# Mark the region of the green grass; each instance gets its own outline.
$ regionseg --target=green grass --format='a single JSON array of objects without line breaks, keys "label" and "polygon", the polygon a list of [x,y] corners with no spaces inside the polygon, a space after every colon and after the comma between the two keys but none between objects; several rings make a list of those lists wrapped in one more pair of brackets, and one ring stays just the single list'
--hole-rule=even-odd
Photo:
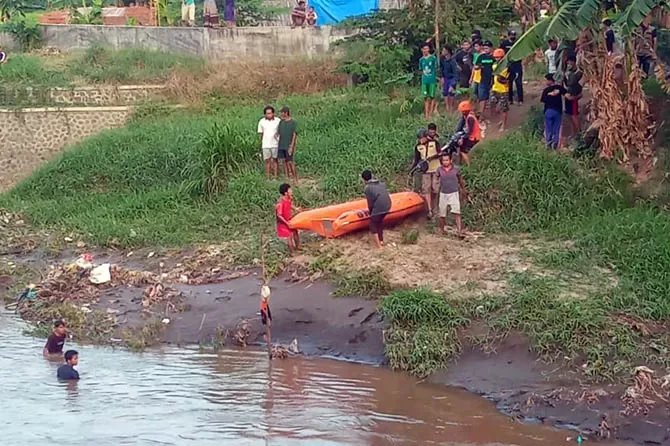
[{"label": "green grass", "polygon": [[83,52],[57,56],[43,56],[27,53],[12,53],[7,63],[0,65],[0,82],[4,88],[33,87],[65,87],[81,84],[140,84],[165,82],[172,70],[179,68],[198,73],[206,71],[206,63],[202,58],[136,48],[127,48],[119,50],[111,50],[95,45]]},{"label": "green grass", "polygon": [[65,87],[70,84],[64,72],[60,71],[44,66],[41,56],[24,53],[17,53],[11,54],[9,60],[0,66],[0,82],[3,87],[15,87],[19,86],[30,87]]},{"label": "green grass", "polygon": [[[414,299],[381,299],[382,311],[403,336],[399,339],[393,338],[386,348],[393,366],[421,375],[446,365],[445,355],[458,351],[452,324],[437,328],[435,321],[450,314],[460,328],[462,320],[481,321],[489,327],[489,334],[469,341],[490,347],[509,333],[519,332],[528,337],[535,353],[548,360],[569,360],[592,379],[599,380],[628,376],[632,367],[641,363],[669,365],[670,338],[667,334],[667,323],[670,315],[670,216],[647,202],[633,203],[626,175],[606,165],[594,171],[569,156],[547,153],[536,140],[517,132],[480,149],[471,168],[466,170],[465,177],[472,191],[474,205],[467,209],[466,222],[491,232],[523,233],[571,243],[558,243],[558,247],[538,249],[533,255],[535,263],[544,272],[513,274],[508,279],[508,288],[503,295],[484,295],[472,300],[455,300],[414,290]],[[442,346],[438,356],[416,360],[416,355],[424,349],[434,352],[433,344]],[[426,323],[433,334],[426,340]],[[421,331],[423,341],[415,340]]]},{"label": "green grass", "polygon": [[[667,363],[670,341],[666,327],[670,312],[670,217],[649,202],[633,202],[628,177],[614,167],[585,164],[569,155],[548,153],[528,131],[518,131],[475,149],[472,166],[463,170],[473,201],[464,215],[467,226],[491,232],[528,235],[558,241],[553,247],[536,251],[532,257],[541,272],[510,275],[507,293],[461,301],[422,290],[395,290],[381,300],[381,309],[390,325],[385,341],[391,366],[423,376],[445,365],[460,349],[458,332],[474,320],[489,326],[491,338],[472,340],[486,345],[513,331],[525,334],[538,355],[549,360],[567,358],[594,379],[614,379],[635,363]],[[0,206],[24,212],[35,226],[78,232],[94,243],[126,247],[187,244],[211,240],[235,243],[237,261],[248,264],[258,256],[258,232],[273,232],[273,209],[279,182],[264,180],[255,131],[262,105],[214,103],[205,112],[146,113],[124,128],[107,131],[74,146],[0,198]],[[392,100],[378,93],[357,91],[353,93],[332,92],[318,96],[285,98],[279,103],[291,106],[301,127],[296,160],[305,182],[294,188],[298,205],[313,207],[361,196],[360,170],[370,167],[394,189],[404,188],[416,130],[422,123],[404,97]],[[339,281],[343,293],[375,294],[387,292],[388,284],[381,273],[347,274],[333,269],[336,253],[322,250],[309,267]],[[268,254],[273,265],[280,265],[283,257],[279,244],[272,244]],[[452,119],[438,123],[446,136],[455,123]]]},{"label": "green grass", "polygon": [[[262,105],[239,105],[218,107],[215,113],[197,113],[179,112],[158,120],[141,120],[124,128],[107,131],[76,145],[37,171],[0,200],[4,205],[23,210],[34,224],[43,227],[69,228],[87,236],[93,243],[123,246],[158,245],[178,245],[209,240],[237,240],[273,227],[273,205],[277,198],[279,182],[265,181],[257,148],[256,124],[262,113]],[[317,184],[296,187],[296,199],[301,205],[311,207],[362,196],[361,170],[371,167],[394,188],[402,187],[405,177],[395,177],[407,169],[411,159],[417,120],[407,118],[400,110],[400,104],[386,101],[380,96],[371,93],[353,96],[330,94],[318,97],[289,97],[282,101],[294,109],[301,131],[296,158],[302,177],[312,177]],[[208,167],[212,153],[213,129],[223,123],[246,148],[241,163],[244,168],[225,172],[225,183],[221,192],[211,200],[193,197],[186,185],[213,170]]]}]

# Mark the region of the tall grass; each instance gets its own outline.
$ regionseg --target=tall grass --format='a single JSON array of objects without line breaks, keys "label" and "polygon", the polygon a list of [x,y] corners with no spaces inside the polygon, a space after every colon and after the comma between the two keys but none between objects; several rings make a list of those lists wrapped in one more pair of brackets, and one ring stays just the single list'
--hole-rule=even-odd
[{"label": "tall grass", "polygon": [[35,54],[21,53],[11,54],[9,60],[0,67],[0,83],[5,87],[63,87],[75,84],[106,83],[112,84],[147,83],[166,83],[172,71],[177,70],[196,75],[204,73],[207,68],[206,62],[201,58],[138,48],[129,48],[113,50],[95,44],[84,52],[74,53],[63,56],[42,56]]},{"label": "tall grass", "polygon": [[[478,148],[472,166],[463,173],[472,192],[474,206],[466,208],[468,224],[494,232],[522,232],[573,241],[564,248],[545,248],[538,260],[540,266],[554,270],[558,275],[535,275],[529,272],[511,277],[505,294],[464,301],[451,301],[448,296],[438,296],[419,290],[405,292],[399,300],[397,293],[381,300],[381,305],[394,330],[386,349],[393,366],[421,374],[447,364],[444,355],[458,351],[452,326],[440,326],[436,321],[449,317],[455,320],[482,319],[489,327],[494,338],[516,331],[528,336],[533,350],[546,359],[571,359],[591,378],[599,380],[627,376],[634,363],[669,365],[670,337],[666,334],[670,312],[670,216],[647,202],[634,203],[631,197],[628,176],[615,168],[604,166],[594,170],[569,156],[547,152],[536,139],[525,133],[512,133],[502,139]],[[577,297],[563,291],[575,287],[575,280],[584,288]],[[487,337],[472,340],[484,344],[493,342]],[[436,354],[428,357],[416,356],[425,350]],[[603,278],[603,272],[608,270],[612,275]],[[433,333],[426,339],[426,329]]]},{"label": "tall grass", "polygon": [[0,84],[3,88],[20,86],[29,87],[59,87],[68,86],[69,82],[63,72],[43,66],[40,56],[23,53],[16,54],[10,54],[10,58],[7,62],[0,65]]},{"label": "tall grass", "polygon": [[99,45],[91,45],[80,57],[73,59],[67,68],[68,75],[72,77],[80,77],[88,82],[99,83],[143,83],[154,82],[158,83],[167,81],[171,71],[175,69],[187,70],[192,73],[203,73],[206,67],[204,59],[197,57],[159,51],[148,50],[139,48],[126,48],[118,50],[111,50]]},{"label": "tall grass", "polygon": [[[279,182],[264,180],[256,126],[264,104],[242,105],[216,107],[215,113],[176,112],[167,117],[153,121],[140,120],[124,128],[107,131],[74,146],[41,168],[0,200],[7,205],[23,209],[35,224],[71,228],[89,236],[92,241],[103,244],[113,242],[118,245],[181,244],[204,240],[237,239],[240,235],[254,233],[273,224],[273,205],[277,198]],[[370,167],[393,187],[403,187],[404,179],[399,173],[406,171],[411,159],[417,121],[400,112],[400,103],[386,100],[381,96],[369,93],[355,96],[328,94],[318,97],[287,97],[280,103],[289,105],[299,123],[300,132],[296,152],[296,160],[302,175],[313,179],[294,191],[303,205],[316,206],[362,196],[361,170]],[[225,176],[225,182],[214,187],[221,192],[210,201],[204,202],[190,195],[188,183],[208,178],[217,181]]]}]

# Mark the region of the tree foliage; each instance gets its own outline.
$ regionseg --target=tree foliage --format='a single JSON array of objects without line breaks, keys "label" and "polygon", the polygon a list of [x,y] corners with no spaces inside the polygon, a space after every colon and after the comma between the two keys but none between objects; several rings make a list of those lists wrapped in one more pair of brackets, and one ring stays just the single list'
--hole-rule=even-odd
[{"label": "tree foliage", "polygon": [[[604,0],[568,0],[563,2],[555,13],[539,21],[525,32],[516,42],[499,66],[499,70],[503,69],[509,61],[520,60],[532,54],[537,50],[543,48],[549,38],[555,38],[561,40],[574,40],[586,29],[598,26],[604,6]],[[614,23],[614,26],[620,36],[627,37],[636,29],[655,7],[660,6],[667,7],[667,0],[632,0],[624,10],[619,14]]]},{"label": "tree foliage", "polygon": [[[339,25],[344,28],[358,30],[358,33],[342,42],[345,54],[344,61],[340,67],[341,71],[359,74],[375,85],[406,82],[412,78],[411,73],[416,69],[420,56],[420,46],[428,37],[434,36],[434,5],[416,1],[409,4],[407,8],[377,11],[348,19]],[[504,0],[470,0],[463,2],[451,0],[440,0],[438,7],[443,13],[438,16],[441,44],[448,42],[456,47],[463,38],[469,37],[474,29],[480,29],[486,33],[497,35],[514,19],[515,15],[512,5]]]}]

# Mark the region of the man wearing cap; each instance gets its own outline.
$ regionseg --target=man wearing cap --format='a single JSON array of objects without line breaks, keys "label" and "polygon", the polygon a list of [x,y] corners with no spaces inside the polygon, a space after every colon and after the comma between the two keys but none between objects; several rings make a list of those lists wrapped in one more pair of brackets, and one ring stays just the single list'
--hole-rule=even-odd
[{"label": "man wearing cap", "polygon": [[[523,105],[523,68],[521,59],[515,61],[510,61],[509,68],[510,77],[509,82],[509,91],[508,93],[509,103],[512,104],[514,95],[514,86],[516,86],[518,104]],[[503,40],[500,44],[500,46],[505,52],[506,55],[516,42],[517,34],[515,30],[508,30],[508,38]]]},{"label": "man wearing cap", "polygon": [[278,126],[278,133],[279,137],[278,148],[278,159],[283,161],[284,173],[287,178],[292,178],[296,184],[298,181],[298,175],[294,160],[295,148],[298,136],[298,123],[291,117],[290,110],[287,106],[283,106],[280,110],[280,114],[281,120]]},{"label": "man wearing cap", "polygon": [[439,161],[438,157],[439,145],[435,140],[429,142],[428,131],[422,128],[417,132],[417,142],[414,153],[414,166],[418,165],[421,161],[425,161],[429,164],[427,171],[422,173],[421,180],[421,190],[426,202],[428,210],[428,218],[431,219],[433,215],[433,197],[436,197],[439,192],[439,180],[436,175],[436,171],[439,166]]},{"label": "man wearing cap", "polygon": [[472,105],[468,100],[460,102],[458,108],[462,115],[456,128],[456,132],[463,132],[464,136],[458,141],[460,156],[461,160],[468,166],[470,162],[470,150],[481,140],[482,136],[480,125],[478,120],[473,111]]}]

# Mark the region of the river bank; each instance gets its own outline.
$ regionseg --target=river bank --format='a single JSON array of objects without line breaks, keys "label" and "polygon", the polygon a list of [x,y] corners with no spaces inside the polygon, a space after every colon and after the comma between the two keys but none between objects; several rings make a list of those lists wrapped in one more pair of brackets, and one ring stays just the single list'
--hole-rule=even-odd
[{"label": "river bank", "polygon": [[[82,248],[63,251],[57,258],[34,250],[29,256],[13,256],[14,271],[24,271],[23,281],[43,276],[44,289],[54,288],[71,294],[62,301],[57,293],[39,297],[46,305],[39,313],[22,313],[25,318],[62,316],[79,319],[72,314],[84,313],[84,320],[96,322],[98,330],[89,339],[88,328],[77,326],[79,340],[139,349],[159,345],[198,345],[217,348],[240,345],[240,326],[252,351],[265,345],[258,311],[261,280],[259,269],[223,269],[217,266],[221,252],[212,248],[181,251],[100,252],[94,255],[94,263],[112,263],[110,284],[96,286],[90,285],[88,277],[67,276],[68,266],[86,250]],[[597,385],[581,383],[584,377],[564,360],[551,364],[540,361],[523,336],[511,335],[496,344],[494,350],[484,351],[476,323],[460,333],[461,349],[447,369],[433,373],[425,379],[434,384],[460,387],[493,401],[499,410],[521,421],[536,422],[577,430],[592,438],[599,436],[602,417],[606,415],[611,437],[643,444],[669,444],[668,405],[660,401],[651,401],[637,413],[625,413],[630,409],[623,396],[627,389],[624,384]],[[293,264],[284,273],[271,281],[273,321],[273,342],[286,345],[296,339],[305,356],[324,356],[377,365],[385,365],[384,334],[389,325],[379,311],[377,300],[353,297],[335,297],[335,287],[324,281],[310,281],[304,265]],[[31,320],[39,326],[38,334],[45,334],[50,320]],[[73,286],[64,289],[66,277],[77,277]],[[152,302],[146,301],[159,283],[161,288]],[[63,304],[73,305],[75,313],[63,312]],[[17,289],[4,278],[4,291]],[[400,235],[398,231],[391,231],[390,240]],[[502,249],[500,255],[511,255]]]}]

